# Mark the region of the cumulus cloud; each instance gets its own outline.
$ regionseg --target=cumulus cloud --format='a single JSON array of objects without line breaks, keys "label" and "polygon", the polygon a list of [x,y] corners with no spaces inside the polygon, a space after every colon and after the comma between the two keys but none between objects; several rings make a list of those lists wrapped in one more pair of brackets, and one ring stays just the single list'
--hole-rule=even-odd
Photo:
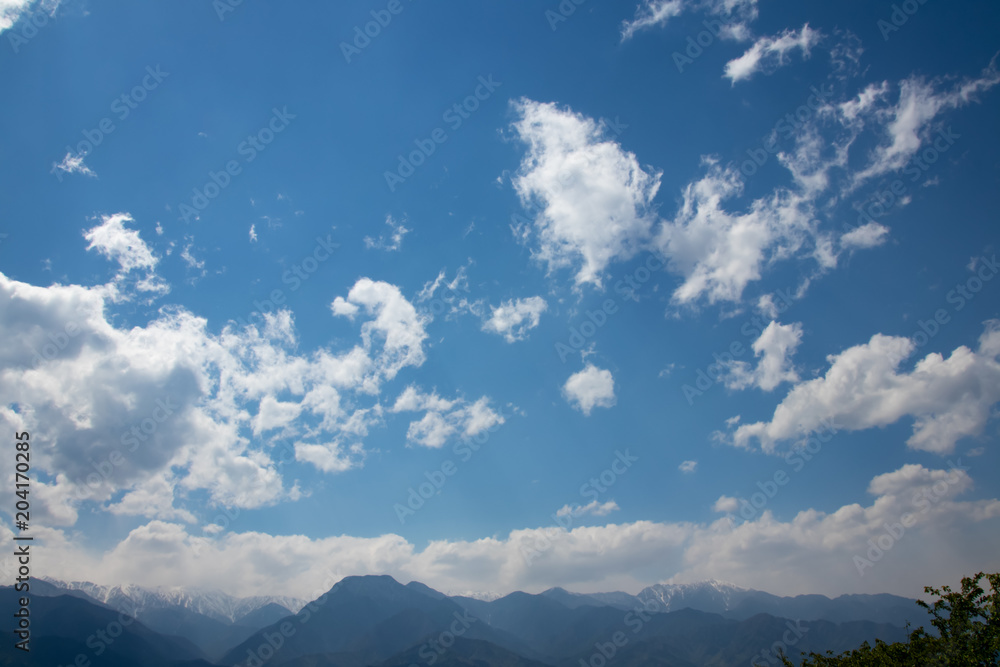
[{"label": "cumulus cloud", "polygon": [[[555,585],[585,592],[624,590],[634,593],[654,580],[696,581],[716,578],[782,595],[866,593],[876,590],[917,597],[928,582],[945,582],[978,570],[996,567],[1000,544],[1000,499],[960,499],[971,492],[973,470],[959,461],[949,470],[934,470],[911,464],[875,477],[868,487],[871,503],[845,505],[830,513],[808,508],[781,520],[768,507],[742,524],[723,517],[711,522],[638,522],[578,527],[571,522],[583,508],[560,509],[568,530],[553,526],[512,530],[507,535],[468,540],[433,540],[422,549],[400,536],[310,538],[300,535],[271,535],[253,532],[188,531],[182,524],[156,520],[132,530],[124,540],[102,554],[85,551],[54,528],[39,530],[38,569],[60,579],[150,585],[176,585],[218,588],[234,594],[285,594],[313,600],[346,575],[389,574],[404,583],[415,579],[441,590],[479,590],[488,578],[493,590],[538,592]],[[886,526],[900,524],[907,515],[909,526],[870,568],[854,559],[866,557],[870,541],[886,534]],[[738,499],[722,496],[713,509],[724,514],[738,511]],[[0,526],[0,539],[11,539],[10,529]],[[594,502],[589,513],[609,506]],[[273,563],[282,563],[276,580]]]},{"label": "cumulus cloud", "polygon": [[662,253],[671,257],[669,267],[685,279],[672,295],[676,303],[689,304],[706,297],[710,303],[722,301],[739,301],[748,283],[760,279],[766,265],[795,255],[816,234],[810,201],[788,190],[776,190],[771,196],[755,200],[744,212],[729,212],[722,207],[723,201],[742,195],[743,183],[737,168],[724,168],[710,160],[708,174],[685,187],[680,208],[672,221],[665,221],[659,230],[656,242]]},{"label": "cumulus cloud", "polygon": [[107,509],[113,514],[131,516],[142,516],[166,521],[179,520],[189,523],[196,523],[196,517],[190,512],[175,506],[175,494],[174,489],[176,482],[166,471],[155,475],[137,484],[116,503],[109,505]]},{"label": "cumulus cloud", "polygon": [[[38,435],[32,464],[52,481],[40,483],[35,512],[52,526],[74,524],[80,507],[89,504],[117,513],[169,520],[193,521],[191,494],[205,492],[210,505],[252,508],[301,497],[303,491],[285,484],[279,467],[293,458],[331,474],[363,465],[368,431],[385,418],[377,397],[384,383],[405,368],[419,367],[424,361],[422,322],[396,286],[361,278],[347,294],[334,300],[334,313],[360,323],[360,341],[340,351],[322,347],[310,353],[298,353],[294,319],[288,310],[264,315],[250,325],[229,325],[216,335],[208,331],[206,320],[178,307],[164,308],[147,323],[126,329],[115,324],[113,293],[105,286],[56,285],[41,288],[0,275],[0,336],[11,342],[0,351],[0,425]],[[152,270],[158,261],[133,230],[126,228],[127,216],[112,216],[86,234],[92,248],[118,263],[127,274]],[[471,437],[503,421],[485,397],[472,403],[460,402],[440,412],[458,437]],[[0,473],[11,473],[12,462],[0,463]],[[430,439],[417,429],[414,441]]]},{"label": "cumulus cloud", "polygon": [[843,249],[865,249],[879,246],[885,243],[889,230],[886,226],[873,222],[856,228],[843,234],[840,238],[840,244]]},{"label": "cumulus cloud", "polygon": [[491,317],[483,322],[482,330],[502,335],[509,344],[526,338],[529,330],[538,326],[541,315],[548,307],[546,302],[540,295],[523,299],[503,301],[499,307],[491,307]]},{"label": "cumulus cloud", "polygon": [[791,363],[791,357],[801,342],[802,334],[802,327],[800,323],[782,325],[776,321],[772,321],[752,345],[755,356],[760,359],[755,369],[747,362],[733,361],[728,364],[728,373],[723,379],[727,388],[739,390],[754,386],[767,391],[771,391],[783,382],[796,382],[799,378]]},{"label": "cumulus cloud", "polygon": [[356,282],[346,297],[336,297],[331,307],[334,314],[352,319],[363,309],[372,319],[362,324],[362,334],[365,350],[369,352],[381,343],[382,350],[373,374],[366,380],[365,387],[375,392],[381,379],[393,379],[400,370],[407,366],[420,366],[424,361],[423,341],[427,338],[423,321],[412,304],[403,296],[398,287],[384,282],[363,278]]},{"label": "cumulus cloud", "polygon": [[411,231],[401,222],[396,221],[390,214],[386,216],[385,224],[388,228],[388,232],[381,234],[376,238],[367,235],[363,240],[366,248],[383,250],[388,252],[399,251],[401,248],[404,236]]},{"label": "cumulus cloud", "polygon": [[[522,99],[514,105],[519,118],[512,127],[528,148],[512,184],[534,221],[513,224],[515,234],[549,270],[575,268],[574,285],[601,284],[602,273],[613,263],[627,260],[640,250],[652,250],[668,260],[668,269],[683,279],[672,295],[676,305],[739,303],[748,287],[781,261],[812,260],[819,275],[836,267],[840,254],[878,246],[889,240],[888,225],[859,220],[859,227],[842,234],[836,208],[850,192],[877,176],[903,167],[923,146],[955,139],[950,129],[932,133],[944,111],[970,103],[1000,80],[995,62],[980,75],[953,85],[911,77],[895,85],[885,82],[870,84],[846,99],[838,99],[832,86],[812,90],[810,116],[779,123],[768,141],[793,141],[789,150],[757,148],[758,153],[776,152],[777,163],[787,171],[790,179],[746,202],[745,163],[721,164],[716,156],[702,156],[704,171],[681,188],[678,208],[671,217],[661,217],[653,202],[660,184],[660,172],[639,166],[636,156],[601,136],[599,123],[566,109]],[[792,49],[812,47],[820,35],[806,25],[799,31],[760,41],[756,60],[744,62],[743,74],[783,62]],[[672,11],[694,7],[687,3],[646,2],[639,6],[651,16],[673,16]],[[756,5],[737,2],[712,2],[708,11],[744,11]],[[861,136],[874,135],[876,148],[860,156]]]},{"label": "cumulus cloud", "polygon": [[[112,299],[119,300],[127,298],[126,285],[132,284],[137,291],[164,294],[169,292],[169,286],[154,272],[159,261],[141,238],[138,231],[126,227],[126,223],[135,222],[129,213],[119,213],[109,216],[102,216],[102,223],[84,232],[84,237],[89,243],[86,250],[95,250],[106,258],[119,264],[120,269],[113,282],[106,286]],[[133,274],[143,274],[133,279]]]},{"label": "cumulus cloud", "polygon": [[614,381],[610,370],[599,369],[590,363],[584,369],[572,375],[563,386],[563,395],[572,406],[589,416],[594,407],[611,407],[615,405]]},{"label": "cumulus cloud", "polygon": [[574,281],[577,286],[589,283],[600,287],[603,272],[611,261],[628,260],[648,241],[655,219],[651,204],[660,184],[660,174],[643,170],[634,155],[604,136],[601,126],[593,120],[553,104],[521,99],[513,105],[518,118],[512,127],[528,149],[513,180],[514,187],[524,205],[537,210],[533,224],[538,246],[533,254],[551,270],[575,267]]},{"label": "cumulus cloud", "polygon": [[919,360],[909,372],[900,367],[916,350],[918,345],[912,339],[877,334],[868,342],[828,357],[830,366],[825,375],[796,385],[777,407],[770,421],[742,425],[734,432],[734,444],[747,447],[756,438],[765,451],[772,451],[782,442],[801,438],[822,428],[822,424],[832,421],[841,429],[860,430],[892,424],[906,417],[913,418],[913,433],[907,441],[910,448],[942,454],[951,453],[959,439],[980,434],[992,415],[992,408],[1000,399],[1000,321],[991,320],[980,338],[978,352],[963,346],[956,349],[947,358],[935,352]]},{"label": "cumulus cloud", "polygon": [[770,73],[789,63],[788,54],[795,49],[800,49],[804,58],[809,58],[812,49],[821,39],[822,35],[805,24],[799,31],[787,30],[777,36],[760,38],[740,57],[726,63],[724,76],[734,83],[748,79],[758,72]]},{"label": "cumulus cloud", "polygon": [[330,442],[296,442],[294,448],[296,460],[309,463],[322,472],[330,474],[341,473],[357,467],[362,463],[365,457],[365,452],[362,443],[358,442],[346,445],[339,441]]},{"label": "cumulus cloud", "polygon": [[303,405],[294,401],[283,402],[279,401],[271,394],[261,399],[259,403],[257,413],[251,421],[254,436],[268,431],[286,426],[299,416],[303,409]]},{"label": "cumulus cloud", "polygon": [[715,512],[731,514],[736,512],[739,508],[739,499],[737,498],[723,495],[713,504],[712,508]]},{"label": "cumulus cloud", "polygon": [[128,213],[120,213],[110,216],[103,216],[101,224],[85,232],[84,237],[89,243],[87,250],[95,249],[107,258],[118,262],[123,272],[127,272],[137,269],[153,270],[158,261],[140,237],[137,231],[125,228],[125,222],[135,222]]},{"label": "cumulus cloud", "polygon": [[693,460],[685,460],[678,466],[678,470],[686,474],[690,474],[694,473],[697,467],[698,462]]},{"label": "cumulus cloud", "polygon": [[[217,502],[228,501],[261,473],[273,472],[273,466],[247,457],[247,443],[240,439],[238,420],[219,390],[212,367],[230,356],[227,344],[205,333],[205,322],[183,311],[165,313],[144,328],[117,329],[106,319],[107,290],[74,286],[35,287],[0,276],[0,308],[5,336],[19,339],[20,345],[8,346],[0,361],[0,377],[7,390],[0,392],[0,420],[39,433],[45,441],[35,449],[38,468],[55,476],[63,500],[73,506],[83,501],[106,502],[116,490],[134,490],[170,467],[186,468],[201,456],[206,470],[184,476],[181,482],[190,488],[206,488]],[[274,502],[281,494],[280,480],[257,486],[259,494],[250,505]]]},{"label": "cumulus cloud", "polygon": [[505,417],[499,412],[491,408],[487,397],[483,397],[472,403],[459,398],[449,400],[443,399],[435,393],[427,394],[411,385],[402,392],[391,409],[392,413],[409,412],[424,412],[424,416],[419,420],[410,423],[407,432],[407,444],[416,444],[431,448],[440,448],[453,438],[467,439],[472,438],[505,422]]},{"label": "cumulus cloud", "polygon": [[[0,33],[11,28],[23,17],[27,17],[31,13],[44,12],[50,16],[54,15],[60,3],[60,0],[9,0],[0,0]],[[45,25],[39,21],[38,25]],[[12,46],[16,42],[11,40]],[[15,54],[17,49],[15,45]]]}]

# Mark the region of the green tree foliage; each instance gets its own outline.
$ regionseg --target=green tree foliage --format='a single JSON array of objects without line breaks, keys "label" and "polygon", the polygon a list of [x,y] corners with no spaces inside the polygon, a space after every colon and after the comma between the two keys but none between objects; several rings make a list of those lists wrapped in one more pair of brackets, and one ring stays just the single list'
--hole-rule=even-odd
[{"label": "green tree foliage", "polygon": [[[812,653],[802,661],[801,667],[993,667],[1000,665],[1000,573],[986,574],[980,572],[972,577],[963,577],[960,591],[952,591],[947,585],[941,588],[925,587],[924,592],[939,598],[931,605],[919,599],[916,603],[925,609],[932,617],[931,623],[938,633],[931,635],[921,627],[910,633],[908,641],[890,644],[877,640],[874,648],[866,642],[857,649],[835,656],[829,651],[824,655]],[[987,593],[979,584],[985,576],[991,591]],[[796,667],[787,657],[782,656],[783,666]]]}]

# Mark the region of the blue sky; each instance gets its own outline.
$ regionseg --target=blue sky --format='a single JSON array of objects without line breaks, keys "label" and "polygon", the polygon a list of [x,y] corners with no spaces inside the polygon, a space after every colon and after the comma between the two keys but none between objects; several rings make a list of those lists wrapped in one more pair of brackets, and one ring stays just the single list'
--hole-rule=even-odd
[{"label": "blue sky", "polygon": [[4,338],[0,419],[8,430],[32,433],[32,525],[44,574],[100,582],[220,587],[232,593],[309,593],[321,577],[384,572],[447,590],[636,590],[650,583],[714,578],[778,593],[892,592],[917,596],[924,587],[997,566],[1000,483],[995,456],[1000,378],[995,215],[998,208],[998,8],[982,1],[956,10],[936,2],[807,4],[757,0],[500,3],[347,2],[296,6],[223,0],[196,4],[0,1],[0,325]]}]

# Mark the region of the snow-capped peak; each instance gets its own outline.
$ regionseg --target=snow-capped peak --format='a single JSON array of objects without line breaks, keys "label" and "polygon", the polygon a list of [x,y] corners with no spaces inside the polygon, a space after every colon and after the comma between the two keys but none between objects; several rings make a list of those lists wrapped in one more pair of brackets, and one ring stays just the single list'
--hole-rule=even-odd
[{"label": "snow-capped peak", "polygon": [[173,587],[146,588],[132,584],[107,586],[86,582],[65,582],[43,576],[45,581],[60,588],[79,591],[119,611],[133,615],[147,610],[174,607],[179,607],[230,623],[271,603],[275,603],[296,613],[308,602],[297,598],[283,596],[255,596],[243,598],[235,597],[221,591],[209,589],[202,590]]}]

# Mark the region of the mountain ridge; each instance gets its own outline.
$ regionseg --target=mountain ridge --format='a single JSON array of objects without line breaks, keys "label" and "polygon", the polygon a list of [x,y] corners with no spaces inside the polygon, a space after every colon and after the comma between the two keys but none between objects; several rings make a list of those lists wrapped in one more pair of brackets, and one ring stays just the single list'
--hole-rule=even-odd
[{"label": "mountain ridge", "polygon": [[[179,606],[143,609],[147,632],[138,625],[130,645],[122,644],[124,663],[135,667],[164,667],[165,646],[186,654],[186,665],[208,665],[197,651],[218,665],[246,667],[399,667],[413,663],[469,667],[571,667],[594,663],[598,654],[608,667],[738,667],[780,647],[793,657],[803,651],[848,650],[876,639],[891,642],[906,639],[904,627],[867,620],[836,622],[758,612],[744,619],[757,605],[786,605],[789,610],[818,608],[847,617],[876,603],[890,609],[904,599],[878,595],[780,597],[715,581],[686,584],[655,584],[635,596],[624,593],[577,594],[557,587],[537,594],[518,591],[494,600],[447,595],[417,581],[402,584],[389,575],[345,577],[324,594],[288,616],[273,602],[243,617],[263,627],[232,626]],[[115,608],[77,592],[77,596],[37,594],[55,617],[66,618],[72,608],[89,618],[108,618]],[[50,626],[43,642],[60,657],[78,650],[91,625],[60,623]],[[117,594],[143,599],[141,587],[91,587],[112,602]],[[137,659],[141,646],[160,646],[160,657]],[[175,589],[153,600],[191,601]],[[694,609],[691,605],[724,607],[728,615]],[[40,586],[49,593],[59,590],[51,583]]]},{"label": "mountain ridge", "polygon": [[181,607],[227,623],[233,623],[259,609],[271,604],[276,604],[296,614],[308,601],[290,596],[255,596],[239,597],[217,590],[196,590],[179,587],[146,587],[134,584],[103,585],[85,581],[68,582],[49,577],[37,577],[41,580],[62,589],[81,592],[102,603],[132,614],[148,609],[171,607]]},{"label": "mountain ridge", "polygon": [[[554,587],[537,594],[555,599],[569,608],[585,605],[594,606],[603,605],[625,610],[641,605],[656,605],[661,612],[690,608],[745,620],[760,612],[772,614],[843,622],[851,620],[868,620],[901,624],[913,618],[901,618],[899,614],[915,610],[915,600],[886,593],[841,595],[834,598],[820,594],[781,596],[714,579],[699,582],[651,584],[634,595],[620,591],[597,593],[576,593],[561,587]],[[299,598],[278,595],[238,597],[216,590],[201,591],[176,587],[150,588],[132,584],[102,585],[89,582],[66,582],[48,577],[39,578],[58,588],[84,595],[101,603],[132,614],[158,608],[181,607],[229,624],[237,624],[243,618],[254,618],[253,613],[270,605],[282,607],[291,615],[298,613],[308,602]],[[443,598],[491,603],[524,591],[513,591],[505,595],[489,592],[443,593],[417,580],[405,584],[410,589]],[[374,577],[385,586],[398,582],[389,575],[352,575],[340,580],[331,590],[345,582],[349,585],[362,578]],[[877,615],[870,618],[863,615],[874,609]]]}]

